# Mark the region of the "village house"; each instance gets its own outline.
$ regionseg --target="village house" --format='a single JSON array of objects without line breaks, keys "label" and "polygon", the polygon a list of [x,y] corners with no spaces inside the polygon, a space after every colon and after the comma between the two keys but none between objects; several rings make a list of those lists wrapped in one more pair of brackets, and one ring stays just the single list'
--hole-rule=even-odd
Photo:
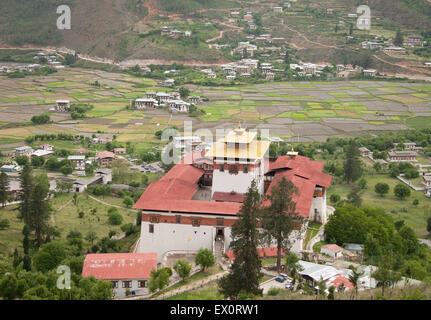
[{"label": "village house", "polygon": [[97,279],[107,280],[112,282],[113,292],[113,298],[119,298],[125,297],[128,295],[142,295],[150,293],[148,286],[150,275],[152,270],[157,270],[157,253],[102,253],[100,254],[88,254],[85,259],[82,270],[82,277],[89,277],[91,276]]},{"label": "village house", "polygon": [[181,112],[188,113],[190,109],[190,103],[185,102],[181,100],[170,100],[167,102],[169,106],[169,111],[174,112]]},{"label": "village house", "polygon": [[109,151],[101,151],[103,152],[99,152],[97,156],[98,165],[102,167],[111,166],[113,161],[115,158],[115,154]]},{"label": "village house", "polygon": [[413,151],[392,151],[388,152],[388,157],[387,161],[392,162],[414,162],[418,161],[416,159],[417,153]]},{"label": "village house", "polygon": [[424,184],[425,188],[425,194],[429,197],[431,197],[431,174],[426,174],[422,176],[423,179],[422,184]]},{"label": "village house", "polygon": [[276,38],[272,38],[272,43],[284,43],[286,42],[286,38],[280,37],[274,37]]},{"label": "village house", "polygon": [[170,31],[170,27],[166,26],[163,26],[161,32],[161,36],[168,36]]},{"label": "village house", "polygon": [[197,145],[202,143],[202,141],[200,137],[198,136],[177,136],[173,138],[173,143],[175,148],[180,149],[186,148],[193,145]]},{"label": "village house", "polygon": [[[269,159],[269,146],[271,142],[266,140],[257,140],[257,132],[248,131],[240,126],[230,131],[205,151],[189,153],[159,180],[150,184],[133,207],[142,211],[141,235],[137,252],[157,252],[159,262],[169,251],[182,251],[195,252],[202,248],[207,248],[217,256],[222,256],[231,243],[231,228],[238,218],[237,214],[242,205],[242,200],[252,181],[256,181],[257,190],[262,196],[266,194],[284,178],[292,182],[300,190],[295,200],[298,205],[296,209],[300,216],[309,221],[314,221],[324,224],[328,221],[328,213],[326,205],[326,189],[329,188],[332,177],[322,172],[324,163],[301,156],[292,150],[286,155],[273,159]],[[298,222],[292,234],[292,252],[300,252],[303,247],[303,242],[306,232],[306,223]]]},{"label": "village house", "polygon": [[74,169],[78,170],[82,170],[85,169],[85,156],[83,155],[71,155],[66,159],[69,160],[72,164]]},{"label": "village house", "polygon": [[383,47],[382,43],[371,41],[365,41],[361,43],[362,48],[365,49],[369,49],[373,50],[374,49],[378,49]]},{"label": "village house", "polygon": [[283,11],[283,7],[273,7],[273,11],[278,13],[282,13]]},{"label": "village house", "polygon": [[39,149],[47,151],[53,151],[54,147],[52,145],[48,144],[41,144],[39,147]]},{"label": "village house", "polygon": [[368,148],[364,147],[360,147],[359,150],[361,152],[361,156],[363,157],[367,157],[371,156],[372,157],[373,152],[371,152]]},{"label": "village house", "polygon": [[147,67],[149,66],[143,66],[145,67],[141,67],[141,71],[143,75],[144,74],[151,73],[152,72],[151,68]]},{"label": "village house", "polygon": [[128,149],[124,148],[114,148],[114,152],[117,156],[118,155],[126,154],[126,150]]},{"label": "village house", "polygon": [[382,49],[385,53],[395,55],[399,55],[406,54],[406,49],[401,47],[393,46],[387,46],[389,47],[385,47]]},{"label": "village house", "polygon": [[173,79],[168,79],[164,81],[163,84],[165,87],[170,87],[175,85],[175,80]]},{"label": "village house", "polygon": [[420,36],[412,35],[411,35],[405,40],[404,40],[403,44],[404,46],[417,47],[424,47],[424,46],[426,43],[426,41],[422,41]]},{"label": "village house", "polygon": [[55,153],[51,150],[47,150],[39,149],[37,150],[32,153],[32,158],[33,156],[36,157],[41,157],[53,155]]},{"label": "village house", "polygon": [[19,147],[15,148],[15,156],[31,156],[31,154],[35,151],[29,146],[21,146],[23,147]]},{"label": "village house", "polygon": [[156,98],[160,106],[161,105],[165,105],[168,101],[172,99],[170,94],[163,92],[157,92],[156,94]]},{"label": "village house", "polygon": [[146,92],[146,98],[149,99],[156,99],[156,92]]},{"label": "village house", "polygon": [[70,109],[70,101],[68,100],[57,100],[56,102],[56,106],[55,110],[58,112],[68,112]]},{"label": "village house", "polygon": [[343,254],[343,248],[342,248],[335,244],[328,244],[323,246],[322,245],[320,253],[325,254],[335,259],[340,258]]},{"label": "village house", "polygon": [[375,77],[377,74],[377,70],[373,69],[367,69],[363,70],[363,72],[364,76],[373,77]]},{"label": "village house", "polygon": [[200,104],[203,101],[202,97],[198,96],[192,96],[188,97],[189,104],[190,103],[196,105]]},{"label": "village house", "polygon": [[[424,152],[424,148],[419,146],[417,146],[415,142],[405,142],[404,145],[405,150],[412,151],[419,153],[423,153]],[[395,142],[394,146],[396,147],[397,145]]]},{"label": "village house", "polygon": [[96,137],[91,139],[91,143],[96,144],[105,144],[109,142],[112,142],[112,139],[110,138],[100,138]]},{"label": "village house", "polygon": [[243,20],[246,21],[253,21],[253,16],[251,12],[247,12],[243,17]]},{"label": "village house", "polygon": [[80,150],[77,150],[76,149],[75,154],[81,155],[85,155],[89,154],[90,151],[85,149],[78,149]]},{"label": "village house", "polygon": [[169,33],[169,37],[175,39],[177,39],[184,33],[176,29],[173,30],[172,29]]},{"label": "village house", "polygon": [[141,98],[135,100],[135,108],[139,110],[150,108],[154,109],[155,108],[158,106],[158,102],[156,99],[150,98]]}]

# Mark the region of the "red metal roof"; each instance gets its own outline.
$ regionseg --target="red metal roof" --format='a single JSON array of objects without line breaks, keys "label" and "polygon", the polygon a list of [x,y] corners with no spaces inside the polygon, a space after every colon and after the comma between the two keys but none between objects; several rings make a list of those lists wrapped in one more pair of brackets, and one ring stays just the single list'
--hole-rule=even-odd
[{"label": "red metal roof", "polygon": [[296,173],[297,175],[313,181],[317,185],[329,188],[332,178],[332,176],[322,172],[324,166],[324,162],[320,161],[312,161],[308,158],[303,156],[298,155],[293,157],[287,155],[278,157],[275,161],[270,161],[270,167],[268,172],[283,169],[297,169]]},{"label": "red metal roof", "polygon": [[327,287],[333,286],[337,289],[343,284],[348,290],[352,290],[356,288],[355,287],[351,281],[343,275],[339,274],[331,278],[327,281]]},{"label": "red metal roof", "polygon": [[[311,181],[295,175],[295,170],[291,170],[287,171],[280,171],[276,173],[269,187],[268,186],[267,194],[271,193],[271,189],[281,181],[283,177],[287,180],[292,182],[298,189],[298,194],[293,196],[293,199],[296,203],[296,212],[301,216],[305,218],[309,216],[310,210],[312,203],[313,196],[316,184]],[[269,200],[263,202],[263,206],[270,206]]]},{"label": "red metal roof", "polygon": [[111,158],[115,158],[115,154],[113,152],[107,151],[103,151],[98,153],[98,159]]},{"label": "red metal roof", "polygon": [[83,278],[92,276],[98,279],[114,280],[119,279],[149,279],[152,269],[157,269],[157,253],[108,253],[104,254],[89,254],[85,257],[82,273]]},{"label": "red metal roof", "polygon": [[243,194],[238,193],[234,192],[214,192],[212,199],[213,201],[230,202],[237,202],[241,203],[244,201],[245,195]]},{"label": "red metal roof", "polygon": [[[190,164],[184,163],[194,163],[197,159],[202,158],[202,153],[191,153],[182,159],[183,162],[174,166],[163,178],[156,182],[152,182],[134,206],[135,209],[163,211],[236,215],[240,209],[242,200],[238,194],[234,196],[228,193],[216,192],[213,196],[213,201],[202,201],[192,200],[193,196],[198,188],[198,181],[205,172],[201,169],[197,168]],[[293,198],[296,202],[296,210],[302,217],[308,217],[312,202],[314,192],[316,185],[329,188],[332,176],[322,173],[323,162],[312,161],[308,158],[301,156],[297,156],[293,158],[289,156],[282,156],[274,160],[270,161],[270,171],[275,171],[273,180],[267,191],[267,193],[284,177],[288,180],[292,181],[298,189],[300,193]]]},{"label": "red metal roof", "polygon": [[335,244],[328,244],[323,246],[320,248],[325,248],[330,250],[334,252],[338,252],[343,251],[343,248],[342,248]]}]

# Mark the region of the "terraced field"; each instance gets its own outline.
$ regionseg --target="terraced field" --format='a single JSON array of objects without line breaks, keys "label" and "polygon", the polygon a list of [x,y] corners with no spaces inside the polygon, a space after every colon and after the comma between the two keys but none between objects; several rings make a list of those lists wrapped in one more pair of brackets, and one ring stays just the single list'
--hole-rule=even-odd
[{"label": "terraced field", "polygon": [[[202,95],[210,100],[198,107],[206,113],[196,118],[177,114],[172,115],[165,109],[149,111],[139,111],[127,109],[133,99],[144,96],[146,91],[171,90],[156,87],[156,82],[150,79],[135,78],[129,75],[92,70],[74,68],[63,70],[45,77],[27,77],[23,79],[9,79],[0,75],[0,142],[4,145],[17,143],[34,134],[63,132],[87,135],[95,133],[115,134],[120,141],[129,141],[137,143],[139,150],[161,142],[154,137],[155,131],[174,125],[181,128],[184,120],[193,121],[194,128],[207,128],[232,127],[242,120],[248,128],[269,129],[270,134],[297,141],[324,141],[330,136],[344,137],[363,133],[426,127],[431,121],[431,85],[424,83],[417,83],[376,81],[292,82],[272,82],[263,84],[228,87],[204,87],[190,86],[192,93]],[[72,121],[69,114],[50,111],[57,99],[67,99],[74,103],[82,102],[91,104],[95,107],[88,112],[86,120]],[[30,125],[30,117],[49,111],[54,123],[41,126]],[[101,86],[94,86],[96,80]]]}]

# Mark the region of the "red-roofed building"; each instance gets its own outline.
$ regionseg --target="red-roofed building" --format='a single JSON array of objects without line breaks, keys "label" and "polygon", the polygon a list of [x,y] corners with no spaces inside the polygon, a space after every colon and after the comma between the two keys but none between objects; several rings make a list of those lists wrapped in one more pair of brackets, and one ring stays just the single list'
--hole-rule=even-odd
[{"label": "red-roofed building", "polygon": [[[272,188],[284,178],[290,181],[297,187],[299,192],[296,198],[296,211],[304,218],[322,223],[327,222],[326,197],[326,190],[330,185],[332,177],[322,172],[324,163],[301,156],[293,151],[276,159],[268,159],[269,141],[257,140],[257,135],[239,127],[229,132],[226,136],[215,143],[210,150],[200,153],[196,152],[188,154],[163,177],[156,182],[151,183],[133,207],[142,210],[141,238],[138,252],[158,252],[159,263],[165,254],[171,251],[181,251],[194,252],[202,248],[210,249],[218,256],[228,250],[231,239],[231,227],[236,221],[247,191],[252,181],[256,181],[258,191],[263,195],[271,192]],[[300,234],[292,234],[293,245],[291,250],[295,252],[302,251],[306,224],[299,224],[295,232]],[[216,248],[222,248],[220,252],[216,252]]]},{"label": "red-roofed building", "polygon": [[84,261],[82,272],[83,277],[93,277],[97,279],[110,280],[113,285],[113,295],[116,297],[122,297],[126,296],[126,290],[129,289],[132,294],[141,295],[149,293],[148,286],[148,282],[150,278],[150,274],[153,269],[157,270],[157,253],[106,253],[104,254],[88,254]]},{"label": "red-roofed building", "polygon": [[344,287],[346,291],[355,289],[355,287],[351,281],[345,276],[341,274],[338,274],[330,278],[326,281],[326,287],[328,288],[332,286],[334,286],[337,290],[338,291],[342,285]]},{"label": "red-roofed building", "polygon": [[322,254],[326,254],[334,258],[338,258],[343,255],[342,254],[344,249],[335,244],[328,244],[321,247],[321,252]]},{"label": "red-roofed building", "polygon": [[97,156],[98,165],[101,166],[105,167],[107,166],[111,166],[114,159],[115,159],[115,155],[113,152],[107,151],[101,151],[103,152],[99,152]]},{"label": "red-roofed building", "polygon": [[127,149],[125,148],[114,148],[114,153],[117,154],[126,154]]}]

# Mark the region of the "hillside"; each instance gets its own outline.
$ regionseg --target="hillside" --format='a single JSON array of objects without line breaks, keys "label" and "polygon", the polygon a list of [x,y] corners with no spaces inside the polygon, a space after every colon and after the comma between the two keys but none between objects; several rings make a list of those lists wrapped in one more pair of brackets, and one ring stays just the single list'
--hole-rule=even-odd
[{"label": "hillside", "polygon": [[[356,50],[361,41],[370,40],[376,35],[392,39],[399,28],[405,35],[413,33],[418,34],[431,29],[431,3],[425,0],[369,0],[362,3],[370,6],[372,17],[372,30],[368,32],[357,30],[355,19],[348,19],[347,14],[356,12],[357,0],[325,0],[319,1],[299,0],[281,14],[273,12],[272,8],[285,2],[261,0],[107,0],[92,1],[84,0],[72,0],[68,2],[72,12],[72,30],[57,30],[56,25],[57,16],[56,7],[64,2],[57,0],[37,0],[33,1],[1,0],[0,5],[0,45],[13,47],[28,46],[47,46],[66,47],[93,56],[105,57],[117,60],[156,60],[168,63],[174,61],[190,61],[198,63],[222,63],[234,59],[225,51],[219,51],[210,47],[208,43],[228,44],[230,49],[234,48],[239,41],[245,41],[248,35],[263,33],[269,33],[274,37],[285,37],[290,48],[299,59],[309,59],[314,62],[325,61],[341,63],[348,57],[352,60],[362,59],[363,53]],[[252,31],[240,20],[233,22],[229,14],[233,9],[241,12],[241,17],[247,11],[252,11],[258,28]],[[175,38],[161,36],[162,26],[169,26],[183,32],[189,30],[192,36]],[[350,24],[354,25],[354,40],[346,41]],[[372,66],[386,65],[390,70],[389,65],[374,57]],[[334,14],[327,14],[327,8],[334,9]],[[338,29],[334,33],[334,28],[338,24]]]}]

